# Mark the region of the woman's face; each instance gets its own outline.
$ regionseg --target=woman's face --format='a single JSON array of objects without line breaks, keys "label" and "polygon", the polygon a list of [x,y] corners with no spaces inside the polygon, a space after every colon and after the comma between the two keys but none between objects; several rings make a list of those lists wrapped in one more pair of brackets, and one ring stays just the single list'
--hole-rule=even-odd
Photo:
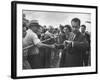
[{"label": "woman's face", "polygon": [[66,33],[69,33],[70,32],[68,28],[66,27],[62,30]]}]

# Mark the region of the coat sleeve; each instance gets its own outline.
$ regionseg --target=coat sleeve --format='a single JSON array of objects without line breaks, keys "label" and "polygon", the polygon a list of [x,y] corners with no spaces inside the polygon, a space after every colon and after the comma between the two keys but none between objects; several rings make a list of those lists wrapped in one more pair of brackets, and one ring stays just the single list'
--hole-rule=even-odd
[{"label": "coat sleeve", "polygon": [[79,41],[73,41],[72,49],[73,48],[74,48],[82,50],[87,50],[89,46],[89,44],[87,40],[82,36],[81,36]]},{"label": "coat sleeve", "polygon": [[71,46],[70,44],[69,47],[69,52],[71,53],[75,53],[73,54],[77,53],[84,52],[88,49],[89,46],[88,41],[86,41],[85,37],[81,35],[82,36],[79,36],[77,40],[72,42]]}]

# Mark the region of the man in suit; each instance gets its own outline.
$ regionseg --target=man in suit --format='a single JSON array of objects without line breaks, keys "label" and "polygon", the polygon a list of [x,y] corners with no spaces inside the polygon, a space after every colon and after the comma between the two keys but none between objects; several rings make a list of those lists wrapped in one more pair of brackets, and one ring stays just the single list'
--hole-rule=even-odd
[{"label": "man in suit", "polygon": [[85,53],[84,55],[83,53],[83,61],[85,66],[91,65],[89,64],[90,60],[90,35],[87,31],[86,33],[86,26],[85,25],[81,25],[81,32],[88,42],[89,44],[89,46]]},{"label": "man in suit", "polygon": [[88,43],[84,37],[79,30],[80,28],[80,23],[81,23],[80,19],[76,18],[73,18],[71,22],[73,35],[72,38],[73,36],[72,40],[65,40],[66,48],[67,46],[67,51],[64,53],[67,54],[63,56],[62,54],[61,63],[61,67],[78,67],[83,66],[83,62],[82,53],[83,55],[86,50],[88,46]]}]

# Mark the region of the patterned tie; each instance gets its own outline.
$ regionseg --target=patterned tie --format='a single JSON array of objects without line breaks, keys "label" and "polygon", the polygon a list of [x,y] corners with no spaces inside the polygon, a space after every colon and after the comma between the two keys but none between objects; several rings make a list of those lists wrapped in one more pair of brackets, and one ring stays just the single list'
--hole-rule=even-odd
[{"label": "patterned tie", "polygon": [[75,34],[71,32],[70,36],[68,40],[73,41],[74,40],[76,35]]}]

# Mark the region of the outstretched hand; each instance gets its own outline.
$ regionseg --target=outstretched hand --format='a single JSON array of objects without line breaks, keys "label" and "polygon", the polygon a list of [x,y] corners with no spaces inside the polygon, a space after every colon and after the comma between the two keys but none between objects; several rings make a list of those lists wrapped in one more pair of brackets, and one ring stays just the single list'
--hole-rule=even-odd
[{"label": "outstretched hand", "polygon": [[62,44],[55,44],[55,48],[58,49],[64,49],[64,45]]},{"label": "outstretched hand", "polygon": [[54,44],[50,46],[52,47],[50,48],[53,48],[54,50],[55,46]]}]

